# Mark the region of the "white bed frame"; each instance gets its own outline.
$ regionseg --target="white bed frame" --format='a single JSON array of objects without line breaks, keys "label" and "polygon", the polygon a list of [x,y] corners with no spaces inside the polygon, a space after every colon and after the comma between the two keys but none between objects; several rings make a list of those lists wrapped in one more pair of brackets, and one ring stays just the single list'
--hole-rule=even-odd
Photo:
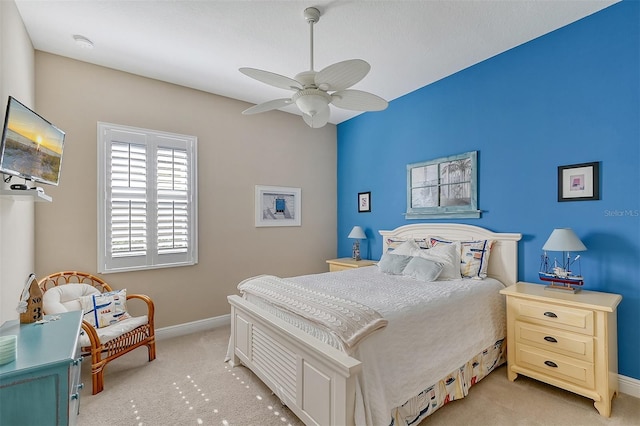
[{"label": "white bed frame", "polygon": [[[360,361],[314,338],[236,295],[230,295],[227,299],[231,305],[231,334],[234,353],[230,362],[233,366],[242,364],[250,369],[307,425],[354,425],[355,387],[356,376],[362,367]],[[387,248],[387,238],[402,239],[437,237],[442,239],[464,241],[489,239],[494,240],[488,266],[488,275],[508,285],[514,284],[518,277],[518,243],[522,234],[508,233],[496,233],[473,225],[440,223],[434,224],[422,223],[402,226],[391,231],[379,231],[383,238],[383,253]]]}]

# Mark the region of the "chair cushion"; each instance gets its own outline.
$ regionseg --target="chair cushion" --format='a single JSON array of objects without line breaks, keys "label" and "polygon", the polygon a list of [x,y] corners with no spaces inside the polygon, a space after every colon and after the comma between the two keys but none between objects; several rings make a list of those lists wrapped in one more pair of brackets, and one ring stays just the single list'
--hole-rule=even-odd
[{"label": "chair cushion", "polygon": [[[128,332],[140,326],[148,323],[148,319],[146,315],[142,316],[136,317],[131,317],[109,326],[96,329],[101,342],[103,344]],[[79,340],[81,347],[90,346],[90,341],[86,333],[82,330]]]},{"label": "chair cushion", "polygon": [[65,284],[48,289],[43,295],[43,309],[46,314],[53,315],[82,309],[80,301],[81,297],[101,293],[98,289],[88,284]]}]

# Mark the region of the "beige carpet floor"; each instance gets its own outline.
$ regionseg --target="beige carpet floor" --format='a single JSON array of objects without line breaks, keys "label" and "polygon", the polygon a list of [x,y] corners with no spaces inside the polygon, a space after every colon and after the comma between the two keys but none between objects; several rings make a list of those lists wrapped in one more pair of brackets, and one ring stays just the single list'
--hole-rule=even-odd
[{"label": "beige carpet floor", "polygon": [[[294,426],[303,424],[247,369],[242,367],[232,368],[223,362],[229,337],[229,330],[224,328],[158,341],[157,346],[157,359],[149,364],[146,349],[140,348],[111,363],[105,371],[105,390],[96,396],[91,395],[91,380],[89,363],[83,365],[82,377],[85,387],[82,391],[78,426],[125,425],[139,426],[214,425]],[[590,400],[522,376],[514,382],[508,382],[504,365],[474,386],[466,398],[448,404],[423,421],[420,426],[460,425],[495,426],[576,426],[581,425],[640,426],[640,399],[621,394],[614,398],[612,415],[609,419],[599,416]]]}]

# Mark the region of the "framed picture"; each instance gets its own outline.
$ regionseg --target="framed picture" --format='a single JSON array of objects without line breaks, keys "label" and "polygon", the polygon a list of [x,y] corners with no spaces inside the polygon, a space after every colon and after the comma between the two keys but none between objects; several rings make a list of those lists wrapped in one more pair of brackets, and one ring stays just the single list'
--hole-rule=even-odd
[{"label": "framed picture", "polygon": [[255,190],[255,227],[301,226],[301,188],[269,186],[256,185]]},{"label": "framed picture", "polygon": [[481,212],[478,208],[477,194],[478,190],[477,175],[477,150],[463,153],[424,161],[407,165],[407,209],[405,215],[405,219],[476,218],[480,218]]},{"label": "framed picture", "polygon": [[600,200],[599,187],[599,162],[591,162],[558,167],[558,202],[570,201]]},{"label": "framed picture", "polygon": [[362,193],[358,193],[358,212],[371,212],[371,192],[360,192]]}]

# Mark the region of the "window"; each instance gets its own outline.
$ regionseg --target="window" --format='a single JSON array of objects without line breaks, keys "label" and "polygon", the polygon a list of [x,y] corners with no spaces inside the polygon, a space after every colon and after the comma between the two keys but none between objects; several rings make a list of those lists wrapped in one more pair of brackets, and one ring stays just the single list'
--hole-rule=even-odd
[{"label": "window", "polygon": [[477,208],[477,150],[457,155],[407,165],[407,212],[404,216],[408,219],[445,218],[479,218],[481,213]]},{"label": "window", "polygon": [[98,183],[99,187],[98,208],[98,271],[104,273],[189,265],[197,264],[197,184],[196,137],[172,134],[105,123],[98,123]]}]

